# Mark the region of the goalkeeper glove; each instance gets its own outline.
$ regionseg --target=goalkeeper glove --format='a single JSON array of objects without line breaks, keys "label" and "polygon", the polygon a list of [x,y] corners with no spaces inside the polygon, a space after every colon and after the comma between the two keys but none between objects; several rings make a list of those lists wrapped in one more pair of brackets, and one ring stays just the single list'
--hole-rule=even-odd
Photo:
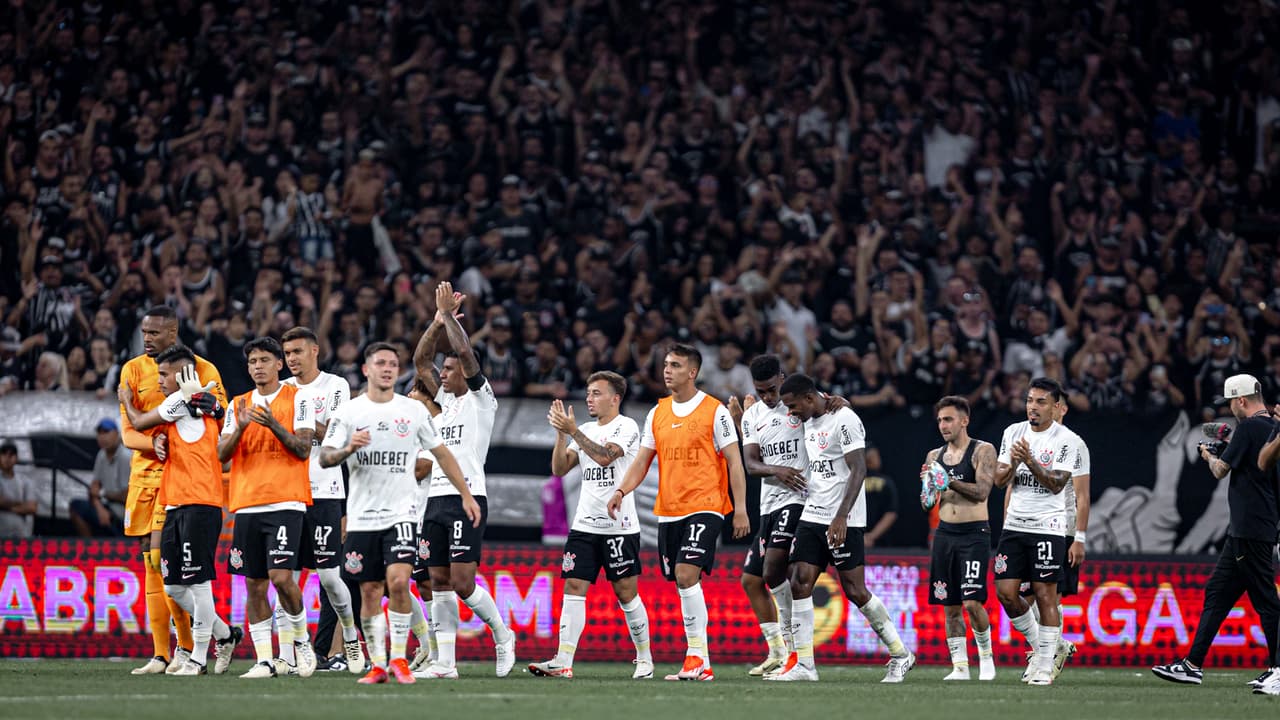
[{"label": "goalkeeper glove", "polygon": [[199,379],[195,366],[188,364],[179,371],[178,378],[178,386],[184,401],[189,403],[197,393],[209,393],[217,386],[212,381],[202,386]]},{"label": "goalkeeper glove", "polygon": [[209,416],[217,420],[222,420],[224,416],[225,410],[220,404],[217,397],[211,393],[207,392],[200,392],[193,395],[187,405],[193,417]]}]

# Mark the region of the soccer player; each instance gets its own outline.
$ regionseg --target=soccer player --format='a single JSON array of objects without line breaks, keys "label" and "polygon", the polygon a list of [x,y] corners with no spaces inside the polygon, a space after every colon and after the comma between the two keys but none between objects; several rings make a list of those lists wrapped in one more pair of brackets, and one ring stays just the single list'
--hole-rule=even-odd
[{"label": "soccer player", "polygon": [[929,581],[931,589],[929,604],[942,605],[945,613],[947,641],[954,669],[943,680],[968,681],[970,676],[964,616],[968,614],[979,656],[979,681],[993,681],[996,675],[991,643],[990,620],[984,605],[987,599],[987,570],[991,549],[991,536],[988,520],[987,499],[993,485],[997,455],[991,443],[969,437],[970,406],[962,396],[947,396],[938,401],[934,408],[938,429],[946,445],[929,452],[922,471],[935,461],[947,472],[949,482],[939,498],[939,523],[932,546]]},{"label": "soccer player", "polygon": [[552,455],[552,473],[562,477],[575,466],[581,465],[581,495],[565,547],[561,571],[565,584],[559,633],[559,650],[552,660],[528,665],[529,672],[537,676],[573,678],[573,656],[586,623],[585,600],[602,567],[623,611],[636,652],[634,679],[652,679],[653,671],[647,611],[638,593],[637,582],[641,570],[639,537],[640,529],[633,496],[626,497],[616,518],[610,516],[606,506],[639,449],[640,429],[633,420],[619,413],[627,388],[626,380],[616,373],[605,371],[589,375],[586,396],[587,411],[596,421],[577,426],[572,407],[566,408],[560,400],[553,401],[547,419],[558,432]]},{"label": "soccer player", "polygon": [[166,594],[193,617],[193,646],[189,658],[172,675],[205,675],[210,640],[217,640],[215,674],[225,673],[243,633],[239,628],[231,628],[217,615],[211,584],[216,575],[215,554],[222,525],[222,474],[217,455],[218,423],[224,412],[215,395],[200,384],[195,367],[196,359],[189,349],[174,345],[155,356],[159,389],[167,398],[158,406],[144,413],[134,406],[134,392],[126,380],[118,389],[118,397],[133,428],[141,432],[168,425],[166,455],[158,501],[166,511],[160,546],[161,560],[159,564]]},{"label": "soccer player", "polygon": [[[465,481],[480,507],[481,520],[478,526],[468,522],[458,489],[451,484],[440,463],[433,464],[422,530],[430,579],[431,613],[436,629],[438,660],[417,672],[415,677],[433,679],[456,679],[456,638],[459,621],[458,597],[490,627],[495,644],[497,677],[507,677],[515,663],[515,633],[507,627],[491,595],[475,583],[487,516],[487,506],[484,468],[497,409],[496,397],[477,360],[467,336],[455,314],[465,297],[454,292],[450,282],[441,282],[436,289],[437,313],[415,352],[415,366],[441,410],[435,421],[439,434],[459,462]],[[451,348],[438,381],[431,361],[436,340],[443,332]]]},{"label": "soccer player", "polygon": [[[132,451],[131,474],[125,506],[125,536],[139,537],[144,565],[147,614],[154,647],[154,656],[146,664],[133,670],[132,674],[176,673],[184,664],[193,646],[191,617],[164,592],[164,582],[160,572],[160,545],[165,516],[163,505],[157,502],[168,436],[159,427],[144,433],[131,426],[123,402],[121,408],[122,442]],[[178,343],[178,317],[171,307],[160,305],[147,310],[140,323],[144,353],[126,362],[121,371],[121,384],[131,387],[130,405],[145,412],[157,408],[166,398],[159,385],[156,356]],[[195,366],[201,385],[213,383],[211,391],[222,405],[226,406],[226,397],[217,368],[202,358],[196,357]],[[178,639],[178,647],[170,664],[169,637],[171,616]]]},{"label": "soccer player", "polygon": [[722,403],[695,388],[695,382],[703,360],[697,348],[676,343],[664,357],[663,380],[671,395],[659,401],[649,412],[642,430],[641,449],[606,506],[610,517],[616,519],[628,495],[642,483],[654,458],[659,457],[659,488],[654,510],[659,522],[658,547],[664,577],[677,583],[687,643],[687,654],[680,672],[666,676],[667,680],[713,681],[714,677],[707,641],[708,614],[700,578],[713,570],[716,545],[726,515],[732,512],[732,534],[735,539],[746,536],[751,529],[746,507],[745,475],[732,418]]},{"label": "soccer player", "polygon": [[788,376],[779,389],[781,400],[791,414],[802,422],[807,459],[807,496],[791,551],[793,606],[796,650],[780,673],[765,677],[774,681],[816,681],[818,677],[814,661],[814,612],[812,592],[818,577],[831,564],[837,569],[844,595],[855,604],[892,655],[882,682],[899,684],[915,663],[915,655],[904,646],[883,603],[866,588],[864,574],[865,559],[863,537],[866,523],[865,476],[865,429],[857,414],[847,407],[830,413],[812,378],[803,374]]},{"label": "soccer player", "polygon": [[[1028,387],[1026,406],[1027,421],[1010,425],[1003,434],[995,477],[996,487],[1010,486],[1011,496],[994,564],[998,596],[1014,628],[1024,635],[1035,651],[1026,678],[1031,685],[1050,685],[1053,680],[1053,661],[1061,631],[1061,618],[1058,609],[1057,584],[1061,577],[1066,535],[1066,502],[1063,492],[1080,457],[1075,436],[1054,420],[1055,405],[1065,397],[1061,386],[1050,378],[1035,378]],[[1041,617],[1038,622],[1018,590],[1022,581],[1030,582]]]},{"label": "soccer player", "polygon": [[[354,620],[350,591],[341,577],[339,551],[342,542],[345,489],[341,467],[322,467],[319,462],[320,441],[325,437],[328,420],[350,397],[349,383],[344,378],[318,370],[319,343],[315,333],[310,328],[296,327],[284,333],[282,343],[285,360],[293,376],[283,382],[295,387],[304,401],[310,403],[315,421],[309,472],[312,501],[303,518],[299,567],[317,571],[323,589],[339,620],[343,639],[343,653],[349,672],[362,675],[366,666]],[[289,666],[294,665],[291,632],[282,604],[277,599],[275,621],[281,637],[280,658]]]},{"label": "soccer player", "polygon": [[247,678],[276,677],[277,671],[272,659],[272,610],[267,597],[268,586],[273,584],[286,614],[286,625],[292,629],[292,638],[283,627],[280,641],[293,640],[298,675],[308,677],[315,671],[316,659],[308,639],[307,619],[299,587],[295,579],[305,510],[311,502],[309,460],[315,427],[311,403],[295,387],[281,383],[278,376],[283,366],[283,349],[273,338],[263,337],[247,342],[243,350],[255,389],[236,398],[226,418],[218,446],[219,461],[231,463],[229,503],[235,518],[229,564],[231,573],[245,577],[248,599],[246,613],[258,662],[240,677]]},{"label": "soccer player", "polygon": [[[399,373],[399,361],[395,346],[377,341],[365,350],[363,371],[368,381],[367,393],[343,405],[330,418],[319,457],[321,467],[335,468],[346,460],[351,471],[346,540],[343,545],[345,571],[360,583],[362,624],[372,666],[360,684],[388,683],[386,664],[399,684],[416,683],[405,656],[414,600],[409,589],[417,548],[416,526],[418,515],[414,469],[420,448],[431,452],[442,473],[458,494],[460,508],[469,526],[479,527],[483,514],[465,483],[460,465],[438,435],[423,404],[393,392]],[[388,598],[388,616],[380,611],[384,591]],[[390,618],[390,664],[386,643]]]},{"label": "soccer player", "polygon": [[769,655],[763,662],[749,670],[749,675],[761,676],[779,669],[794,649],[792,633],[792,590],[788,577],[789,553],[804,504],[806,456],[801,422],[780,401],[779,390],[784,378],[778,357],[763,355],[751,360],[750,369],[758,401],[749,396],[744,400],[745,408],[739,406],[736,398],[730,398],[729,410],[741,432],[746,473],[761,478],[759,533],[748,550],[740,580],[769,648]]}]

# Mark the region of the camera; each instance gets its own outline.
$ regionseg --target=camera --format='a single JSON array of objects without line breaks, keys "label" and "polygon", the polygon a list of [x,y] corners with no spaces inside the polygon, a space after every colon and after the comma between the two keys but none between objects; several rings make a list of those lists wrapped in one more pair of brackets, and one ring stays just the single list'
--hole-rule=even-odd
[{"label": "camera", "polygon": [[1227,447],[1233,428],[1226,423],[1215,422],[1202,424],[1202,434],[1208,439],[1199,443],[1197,447],[1201,450],[1207,450],[1213,457],[1220,457]]}]

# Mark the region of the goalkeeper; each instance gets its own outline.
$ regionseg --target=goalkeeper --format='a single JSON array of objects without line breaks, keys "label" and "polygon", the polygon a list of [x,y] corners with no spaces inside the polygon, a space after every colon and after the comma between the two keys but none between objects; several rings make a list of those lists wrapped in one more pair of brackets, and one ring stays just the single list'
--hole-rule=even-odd
[{"label": "goalkeeper", "polygon": [[961,396],[947,396],[937,402],[934,414],[945,445],[929,452],[921,473],[921,503],[926,512],[938,504],[940,521],[932,545],[929,584],[929,603],[944,606],[947,641],[953,668],[944,681],[965,681],[971,679],[964,613],[968,612],[978,650],[979,680],[990,681],[996,677],[992,652],[990,619],[984,605],[988,595],[987,580],[991,541],[988,519],[987,499],[993,484],[997,456],[994,446],[987,442],[971,438],[968,433],[970,414],[968,402]]},{"label": "goalkeeper", "polygon": [[240,636],[239,628],[230,628],[216,613],[211,585],[215,575],[215,553],[222,524],[222,482],[217,450],[219,430],[224,411],[211,383],[202,386],[197,374],[194,355],[184,347],[175,345],[157,354],[156,361],[159,388],[166,398],[156,407],[144,412],[134,405],[134,389],[127,380],[118,388],[119,399],[130,424],[140,432],[164,425],[168,437],[158,501],[167,510],[161,535],[159,564],[165,593],[192,617],[193,644],[189,654],[171,675],[205,675],[210,641],[217,640],[215,672],[225,672]]}]

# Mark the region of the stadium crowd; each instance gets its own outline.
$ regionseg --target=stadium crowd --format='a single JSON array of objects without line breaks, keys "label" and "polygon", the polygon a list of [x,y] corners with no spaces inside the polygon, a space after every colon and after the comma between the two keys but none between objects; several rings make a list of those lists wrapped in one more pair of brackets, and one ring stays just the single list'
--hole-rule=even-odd
[{"label": "stadium crowd", "polygon": [[140,352],[139,318],[148,305],[165,302],[180,313],[182,338],[221,370],[229,396],[252,388],[240,351],[247,340],[302,324],[319,329],[323,366],[359,388],[361,347],[390,338],[409,369],[414,340],[434,315],[434,284],[449,278],[467,295],[464,319],[497,395],[554,398],[576,396],[593,370],[619,369],[645,402],[664,392],[660,364],[671,342],[691,341],[710,359],[700,381],[719,398],[752,391],[745,358],[772,351],[849,400],[864,418],[963,394],[977,410],[1021,403],[1031,376],[1063,380],[1076,412],[1158,413],[1175,406],[1209,416],[1225,377],[1249,370],[1280,392],[1280,20],[1273,3],[1104,0],[665,2],[574,0],[349,3],[344,0],[134,3],[9,0],[0,27],[0,139],[4,148],[0,242],[0,390],[89,390],[113,397],[122,361]]}]

